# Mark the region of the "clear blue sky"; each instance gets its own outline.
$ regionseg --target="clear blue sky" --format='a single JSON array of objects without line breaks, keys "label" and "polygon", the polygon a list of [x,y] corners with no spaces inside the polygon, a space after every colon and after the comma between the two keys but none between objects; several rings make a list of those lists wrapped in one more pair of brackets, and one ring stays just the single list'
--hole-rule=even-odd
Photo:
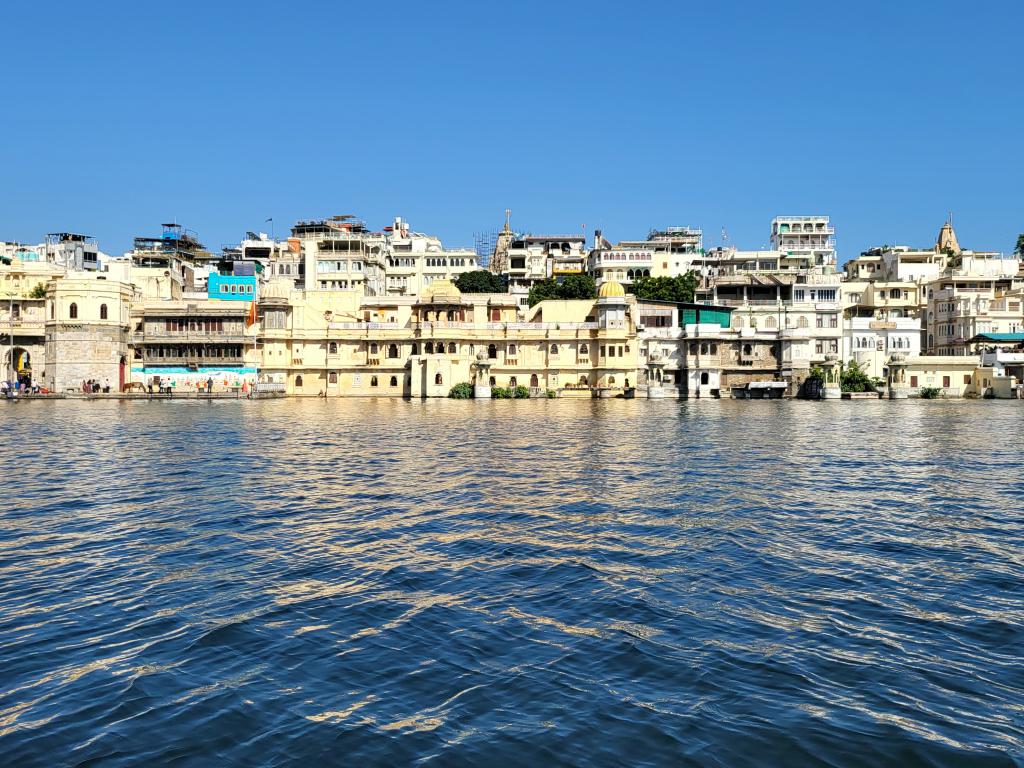
[{"label": "clear blue sky", "polygon": [[963,246],[1010,251],[1024,223],[1024,5],[1019,2],[683,2],[349,3],[317,2],[3,2],[0,13],[4,41],[0,74],[0,238],[37,242],[46,231],[71,230],[95,234],[106,251],[119,253],[172,217],[194,229],[210,247],[230,243],[272,216],[279,235],[297,218],[356,212],[376,229],[398,214],[451,245],[471,244],[473,231],[499,227],[508,206],[515,228],[536,233],[601,228],[611,240],[642,236],[651,226],[700,225],[708,245],[717,245],[723,225],[739,247],[762,247],[772,215],[826,213],[833,217],[843,261],[873,243],[930,244],[950,209]]}]

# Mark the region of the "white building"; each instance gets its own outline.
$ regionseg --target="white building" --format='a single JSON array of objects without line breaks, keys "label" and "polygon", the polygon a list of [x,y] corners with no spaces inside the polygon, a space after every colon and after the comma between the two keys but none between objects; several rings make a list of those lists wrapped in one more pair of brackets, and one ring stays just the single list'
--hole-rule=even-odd
[{"label": "white building", "polygon": [[823,271],[834,271],[836,263],[835,233],[828,216],[778,216],[771,222],[771,249],[785,253],[791,257],[802,257],[807,261],[808,267],[815,267]]}]

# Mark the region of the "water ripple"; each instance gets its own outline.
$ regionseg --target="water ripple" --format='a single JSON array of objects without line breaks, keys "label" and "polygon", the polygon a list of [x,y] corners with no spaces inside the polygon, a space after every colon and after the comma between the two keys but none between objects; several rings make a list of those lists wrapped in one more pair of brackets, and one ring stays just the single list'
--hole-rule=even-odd
[{"label": "water ripple", "polygon": [[298,402],[42,402],[0,406],[0,425],[14,450],[0,484],[0,763],[23,766],[402,764],[471,765],[1024,765],[1024,462],[1019,451],[1024,409],[1011,402],[411,402],[383,400]]}]

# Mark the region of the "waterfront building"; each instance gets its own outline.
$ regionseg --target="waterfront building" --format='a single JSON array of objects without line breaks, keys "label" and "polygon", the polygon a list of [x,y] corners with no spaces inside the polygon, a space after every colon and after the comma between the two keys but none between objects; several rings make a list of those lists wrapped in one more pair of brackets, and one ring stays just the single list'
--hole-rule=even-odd
[{"label": "waterfront building", "polygon": [[888,378],[887,361],[894,354],[902,354],[910,358],[921,355],[921,339],[920,320],[916,317],[893,316],[877,319],[873,316],[852,316],[844,318],[841,358],[844,362],[855,362],[869,377]]},{"label": "waterfront building", "polygon": [[450,280],[435,280],[416,297],[366,297],[355,291],[295,291],[286,286],[268,284],[261,290],[260,305],[264,320],[261,373],[266,381],[282,385],[289,394],[334,396],[382,396],[445,397],[454,384],[475,382],[477,354],[483,353],[488,371],[487,385],[503,387],[527,386],[536,394],[550,389],[563,393],[621,390],[637,381],[636,329],[626,311],[632,301],[618,284],[608,284],[596,300],[540,302],[520,321],[517,299],[509,294],[462,294]]},{"label": "waterfront building", "polygon": [[981,346],[980,360],[982,368],[991,371],[991,391],[986,393],[995,398],[1018,399],[1024,396],[1024,333],[1013,333],[993,334],[979,335],[972,340]]},{"label": "waterfront building", "polygon": [[636,302],[640,320],[638,338],[644,375],[641,380],[650,397],[700,398],[705,397],[778,397],[797,394],[808,371],[808,360],[792,358],[795,347],[776,329],[762,329],[732,322],[736,310],[731,306],[699,303],[690,304],[645,300]]},{"label": "waterfront building", "polygon": [[43,383],[45,376],[45,308],[46,287],[50,280],[64,273],[63,269],[41,259],[38,252],[28,249],[12,250],[15,255],[7,262],[0,261],[0,338],[2,345],[3,370],[0,378],[9,381],[17,380],[25,384]]},{"label": "waterfront building", "polygon": [[918,396],[922,388],[935,388],[940,390],[943,397],[981,396],[987,387],[991,386],[992,370],[984,371],[979,355],[958,355],[952,356],[924,355],[913,357],[908,357],[906,361],[906,375],[910,396]]},{"label": "waterfront building", "polygon": [[132,284],[95,272],[73,272],[48,281],[46,291],[47,316],[45,322],[45,371],[38,383],[54,392],[81,391],[82,382],[90,379],[110,386],[112,391],[119,391],[128,379],[129,341],[129,317],[134,291]]},{"label": "waterfront building", "polygon": [[239,389],[244,381],[250,384],[256,382],[259,353],[256,344],[256,331],[247,332],[254,299],[250,294],[245,301],[235,300],[175,301],[144,299],[134,302],[130,311],[131,333],[131,380],[146,386],[188,389],[205,386],[211,378],[216,389]]},{"label": "waterfront building", "polygon": [[[769,263],[758,259],[747,262],[758,265],[756,271],[747,271],[728,264],[725,271],[712,279],[710,287],[698,290],[698,296],[709,303],[733,308],[730,322],[733,329],[739,331],[748,330],[757,336],[770,336],[779,342],[778,359],[782,364],[781,376],[798,384],[808,376],[811,367],[822,364],[827,354],[839,354],[842,335],[839,276],[814,269],[761,269]],[[743,259],[743,255],[734,255],[733,260]]]}]

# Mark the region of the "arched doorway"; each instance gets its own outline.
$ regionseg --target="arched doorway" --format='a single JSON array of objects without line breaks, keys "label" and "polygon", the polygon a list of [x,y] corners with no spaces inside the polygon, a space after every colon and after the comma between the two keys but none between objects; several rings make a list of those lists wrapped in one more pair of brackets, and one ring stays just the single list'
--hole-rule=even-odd
[{"label": "arched doorway", "polygon": [[118,392],[124,392],[126,383],[126,373],[127,363],[126,358],[122,356],[119,362],[119,377]]},{"label": "arched doorway", "polygon": [[32,378],[31,356],[27,350],[21,347],[14,347],[11,351],[4,355],[4,372],[3,377],[5,380],[9,376],[13,376],[13,379],[25,386],[31,386]]},{"label": "arched doorway", "polygon": [[537,374],[532,374],[530,378],[530,387],[536,388],[539,386],[539,382]]}]

